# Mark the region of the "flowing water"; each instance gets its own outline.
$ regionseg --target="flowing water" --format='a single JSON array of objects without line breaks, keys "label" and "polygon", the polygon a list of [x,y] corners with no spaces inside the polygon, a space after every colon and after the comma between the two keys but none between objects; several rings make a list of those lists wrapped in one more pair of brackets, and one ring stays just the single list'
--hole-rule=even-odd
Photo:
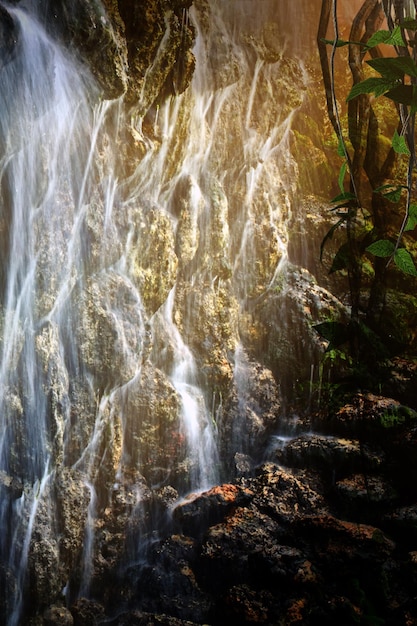
[{"label": "flowing water", "polygon": [[[112,507],[120,506],[126,519],[137,514],[150,491],[172,486],[178,495],[210,487],[224,477],[222,437],[231,435],[230,454],[249,450],[239,418],[253,374],[238,331],[250,304],[273,289],[287,262],[287,230],[297,171],[289,150],[292,117],[302,100],[294,97],[294,103],[275,101],[281,73],[293,72],[294,94],[305,83],[303,64],[284,60],[285,40],[266,47],[258,41],[271,41],[279,31],[273,18],[277,3],[241,1],[237,11],[235,2],[198,2],[184,18],[194,23],[196,69],[191,87],[181,96],[170,98],[153,109],[145,120],[133,115],[130,132],[147,151],[122,179],[119,155],[123,102],[100,102],[99,91],[85,67],[46,33],[30,3],[7,7],[16,27],[16,43],[0,72],[1,282],[0,441],[0,572],[5,591],[2,608],[8,626],[18,625],[26,605],[54,592],[71,598],[91,593],[98,528]],[[227,385],[235,392],[234,427],[224,426]],[[62,565],[68,563],[56,585],[45,582],[50,572]],[[50,565],[39,575],[39,550]],[[37,578],[37,589],[25,588]]]}]

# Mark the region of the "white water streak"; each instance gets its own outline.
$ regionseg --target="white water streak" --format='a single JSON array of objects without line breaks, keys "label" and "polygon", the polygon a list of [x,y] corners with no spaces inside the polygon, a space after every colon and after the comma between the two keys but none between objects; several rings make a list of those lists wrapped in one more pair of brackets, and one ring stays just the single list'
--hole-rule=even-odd
[{"label": "white water streak", "polygon": [[218,481],[217,464],[217,456],[214,423],[210,416],[202,390],[198,385],[195,361],[190,350],[183,340],[172,319],[175,290],[172,290],[164,308],[164,319],[175,353],[175,362],[170,377],[173,385],[180,396],[182,405],[181,418],[188,449],[188,456],[191,460],[191,484],[192,490],[207,489]]},{"label": "white water streak", "polygon": [[[49,458],[45,467],[45,472],[40,481],[36,481],[29,493],[24,492],[21,497],[21,503],[20,507],[23,512],[26,508],[26,500],[29,504],[29,512],[27,526],[24,531],[19,523],[15,528],[10,559],[10,564],[11,568],[15,568],[18,573],[17,583],[17,594],[12,608],[8,626],[18,626],[20,622],[20,617],[24,599],[22,594],[24,586],[29,552],[34,525],[39,504],[42,498],[50,477],[49,468]],[[20,544],[22,532],[24,536],[23,546],[20,554],[16,554],[13,547]],[[13,562],[14,558],[18,560],[17,564]]]}]

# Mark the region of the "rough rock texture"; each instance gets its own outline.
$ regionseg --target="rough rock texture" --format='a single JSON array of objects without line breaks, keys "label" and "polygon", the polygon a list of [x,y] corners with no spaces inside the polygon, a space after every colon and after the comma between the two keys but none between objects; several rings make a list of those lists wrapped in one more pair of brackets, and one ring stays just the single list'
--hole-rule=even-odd
[{"label": "rough rock texture", "polygon": [[[59,592],[73,566],[72,562],[82,542],[80,517],[85,514],[86,489],[80,476],[64,470],[54,483],[61,510],[61,538],[59,546],[52,535],[47,504],[50,485],[42,487],[36,514],[28,570],[32,582],[28,605],[43,606],[44,625],[98,624],[125,626],[140,624],[286,624],[383,623],[388,625],[413,624],[417,619],[416,583],[417,491],[404,488],[409,472],[414,473],[417,458],[415,416],[410,417],[411,422],[376,426],[374,417],[382,405],[392,405],[392,400],[381,397],[367,400],[372,434],[346,440],[326,432],[295,437],[282,446],[269,449],[269,459],[245,477],[178,501],[176,492],[165,489],[151,493],[137,475],[125,473],[113,487],[112,501],[107,503],[96,520],[97,557],[93,563],[92,584],[94,599],[76,598],[66,607],[59,602]],[[15,585],[4,570],[1,579],[12,594]],[[139,537],[143,547],[134,566],[131,551],[140,549]],[[9,480],[3,475],[1,488],[13,488]],[[342,413],[353,412],[347,404]],[[158,536],[153,530],[157,518]],[[57,602],[48,605],[53,596]],[[412,449],[413,460],[407,456]]]},{"label": "rough rock texture", "polygon": [[128,46],[128,57],[130,76],[129,98],[140,113],[146,112],[163,90],[167,93],[181,93],[187,86],[194,68],[194,58],[190,51],[194,33],[187,17],[187,10],[191,4],[190,0],[171,0],[167,3],[160,0],[153,2],[146,1],[136,2],[122,0],[118,3],[120,15],[124,21]]},{"label": "rough rock texture", "polygon": [[312,368],[318,368],[322,355],[322,342],[313,327],[318,320],[346,318],[346,312],[340,301],[331,292],[319,285],[313,274],[305,269],[290,265],[269,290],[264,291],[260,297],[248,299],[247,310],[240,320],[240,331],[245,347],[253,358],[262,360],[271,370],[284,389],[291,395],[291,387],[296,396],[307,396],[306,382],[311,376]]},{"label": "rough rock texture", "polygon": [[135,220],[137,227],[132,244],[134,252],[130,261],[131,265],[130,271],[136,286],[142,295],[143,304],[148,315],[153,315],[166,300],[176,281],[178,261],[174,248],[174,232],[171,217],[156,207],[136,213]]},{"label": "rough rock texture", "polygon": [[[148,363],[143,367],[137,380],[131,383],[116,401],[116,411],[121,411],[124,416],[124,430],[126,434],[125,453],[125,463],[138,468],[151,486],[159,483],[175,485],[181,472],[179,465],[184,461],[186,454],[185,444],[179,420],[179,399],[175,389],[163,373]],[[186,480],[186,475],[181,478]]]},{"label": "rough rock texture", "polygon": [[[385,450],[371,450],[372,441],[348,440],[322,435],[296,437],[284,447],[269,452],[276,458],[260,465],[252,476],[215,487],[207,492],[190,496],[174,508],[171,531],[148,548],[145,566],[126,572],[118,583],[130,606],[137,606],[110,620],[114,626],[141,624],[301,624],[349,624],[358,623],[413,624],[417,619],[415,539],[417,535],[415,493],[401,494],[392,485],[388,487],[386,469],[397,456],[396,443],[389,444],[390,438],[381,424],[379,435],[385,442]],[[401,434],[405,449],[416,428],[399,425],[396,434]],[[99,607],[86,603],[83,610],[96,610],[98,624],[107,622],[100,618]],[[405,463],[401,469],[402,480],[407,476],[410,467]],[[75,620],[80,608],[78,603],[71,610]],[[297,469],[304,457],[307,469]]]},{"label": "rough rock texture", "polygon": [[[89,68],[100,86],[105,98],[113,99],[127,93],[127,98],[136,112],[143,115],[158,97],[181,92],[187,87],[194,68],[194,58],[190,50],[195,35],[187,17],[190,0],[171,0],[167,3],[160,0],[142,0],[135,2],[128,0],[105,0],[98,2],[94,0],[45,0],[40,9],[40,18],[46,22],[52,34],[61,38]],[[0,45],[2,62],[7,62],[7,56],[12,53],[19,35],[13,29],[13,21],[5,8],[0,11]],[[11,4],[19,4],[19,0],[13,0]]]},{"label": "rough rock texture", "polygon": [[102,390],[125,383],[133,378],[138,366],[138,354],[140,353],[143,340],[144,328],[137,293],[125,278],[115,273],[99,274],[82,286],[79,298],[75,305],[79,312],[80,320],[75,332],[83,363],[87,370],[94,378],[94,386]]},{"label": "rough rock texture", "polygon": [[242,351],[236,355],[235,372],[232,389],[223,405],[218,412],[218,425],[221,445],[221,457],[230,470],[236,462],[236,455],[243,454],[249,459],[252,455],[252,462],[259,460],[259,451],[264,449],[269,437],[276,428],[276,416],[280,414],[281,407],[279,390],[275,378],[270,370],[250,360],[247,354]]},{"label": "rough rock texture", "polygon": [[[77,73],[96,85],[82,106],[92,99],[79,134],[88,138],[79,157],[76,136],[69,163],[60,152],[65,179],[46,214],[38,200],[53,178],[43,150],[39,153],[40,173],[29,223],[34,252],[22,281],[33,298],[33,318],[0,312],[2,355],[13,329],[13,345],[1,378],[2,422],[7,460],[0,474],[1,563],[0,568],[0,622],[17,607],[28,625],[228,624],[342,624],[361,623],[412,624],[416,619],[416,415],[398,400],[359,393],[330,420],[317,419],[315,435],[290,431],[293,406],[308,414],[313,384],[320,378],[323,344],[312,324],[345,316],[345,308],[331,292],[332,281],[313,263],[325,225],[317,216],[320,202],[299,202],[299,174],[307,176],[309,169],[295,148],[292,124],[306,88],[306,68],[285,51],[274,2],[196,0],[192,9],[190,0],[82,0],[36,3],[49,32],[77,57]],[[0,69],[17,54],[19,36],[6,9],[0,9]],[[10,190],[1,185],[1,273],[8,267]],[[414,379],[405,365],[399,396],[410,397]],[[274,435],[285,425],[292,438],[286,444]],[[412,338],[416,320],[412,316],[401,332]],[[209,474],[222,484],[201,493]],[[185,424],[187,410],[196,406],[199,420]],[[2,176],[6,180],[17,155],[10,153]],[[19,292],[13,304],[17,311],[28,294]],[[297,120],[298,140],[310,120]],[[303,215],[303,228],[295,226],[299,210]],[[328,163],[317,158],[317,172]],[[190,52],[196,34],[199,44]]]}]

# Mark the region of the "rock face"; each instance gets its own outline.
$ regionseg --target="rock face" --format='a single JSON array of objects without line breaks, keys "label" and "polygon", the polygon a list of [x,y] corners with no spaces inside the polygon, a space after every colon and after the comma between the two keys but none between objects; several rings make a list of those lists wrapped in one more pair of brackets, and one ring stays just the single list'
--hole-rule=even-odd
[{"label": "rock face", "polygon": [[46,2],[43,9],[44,16],[52,29],[79,53],[83,60],[87,62],[99,83],[105,98],[116,98],[127,92],[129,100],[142,116],[164,89],[167,93],[179,93],[185,89],[190,79],[193,68],[193,57],[190,50],[193,39],[193,30],[183,18],[190,4],[189,0],[168,2],[144,0],[133,2],[128,0],[96,2],[91,0],[72,2],[61,0],[57,2]]},{"label": "rock face", "polygon": [[[68,609],[52,606],[44,614],[49,623],[87,623],[123,625],[146,624],[308,624],[361,623],[369,620],[389,624],[413,623],[417,616],[415,589],[417,572],[415,555],[417,490],[405,492],[399,489],[417,463],[401,464],[394,475],[391,470],[415,436],[415,416],[408,425],[397,424],[388,430],[380,424],[378,445],[368,438],[346,440],[324,431],[315,435],[297,437],[269,452],[271,458],[245,477],[190,496],[176,504],[160,538],[148,544],[145,562],[125,569],[119,565],[126,557],[117,545],[117,526],[108,525],[100,561],[95,564],[95,600],[78,599]],[[160,514],[170,506],[170,496],[161,492],[158,500],[148,500],[148,514]],[[132,540],[147,525],[143,516],[130,529]],[[383,401],[375,399],[375,407]]]},{"label": "rock face", "polygon": [[[312,324],[346,315],[345,306],[329,291],[331,279],[318,283],[315,267],[290,240],[299,183],[292,125],[306,89],[306,67],[285,51],[277,1],[102,0],[45,2],[13,2],[0,9],[0,159],[2,166],[0,205],[0,340],[0,622],[36,625],[141,624],[359,623],[386,618],[388,624],[414,619],[416,485],[414,413],[399,402],[360,394],[328,423],[318,420],[316,435],[301,434],[282,447],[274,446],[277,433],[306,421],[314,384],[323,383],[322,344]],[[320,241],[322,222],[308,242]]]},{"label": "rock face", "polygon": [[[402,464],[393,475],[390,470],[415,436],[415,416],[409,425],[398,424],[388,432],[383,424],[379,428],[379,446],[368,438],[345,440],[324,431],[315,435],[297,437],[270,452],[270,459],[244,478],[190,496],[176,505],[165,535],[148,548],[146,564],[126,572],[116,584],[129,606],[136,606],[112,619],[113,625],[148,624],[271,624],[364,623],[369,620],[388,624],[413,623],[417,619],[415,589],[417,572],[415,555],[416,521],[416,490],[401,491],[401,486],[416,464]],[[96,607],[97,623],[107,623],[106,608],[85,600],[85,610]],[[70,611],[75,617],[80,609],[78,602]],[[113,603],[109,594],[107,609],[111,614]],[[107,585],[103,578],[100,589]]]}]

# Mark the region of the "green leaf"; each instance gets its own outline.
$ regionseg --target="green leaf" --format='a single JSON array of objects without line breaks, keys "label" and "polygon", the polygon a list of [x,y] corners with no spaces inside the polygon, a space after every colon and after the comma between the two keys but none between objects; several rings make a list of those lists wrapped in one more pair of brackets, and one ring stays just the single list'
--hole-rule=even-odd
[{"label": "green leaf", "polygon": [[343,163],[340,169],[338,180],[339,187],[342,193],[344,193],[344,181],[347,169],[347,162]]},{"label": "green leaf", "polygon": [[392,183],[389,183],[382,185],[375,188],[374,191],[375,192],[381,192],[387,189],[406,189],[408,188],[404,185],[393,185]]},{"label": "green leaf", "polygon": [[402,36],[401,29],[399,26],[396,26],[392,32],[388,30],[380,30],[373,34],[369,39],[366,44],[368,48],[372,48],[378,45],[383,43],[391,45],[406,46]]},{"label": "green leaf", "polygon": [[382,194],[384,198],[393,203],[398,203],[400,200],[402,189],[399,187],[398,189]]},{"label": "green leaf", "polygon": [[337,152],[338,156],[345,158],[346,156],[346,149],[344,140],[342,136],[339,136],[338,141],[338,145]]},{"label": "green leaf", "polygon": [[350,243],[346,242],[339,248],[335,255],[331,266],[329,272],[329,274],[346,269],[347,269],[351,266],[352,258],[352,252]]},{"label": "green leaf", "polygon": [[346,99],[346,103],[362,94],[367,94],[374,93],[376,97],[383,95],[388,91],[389,91],[398,84],[399,79],[389,79],[377,77],[371,77],[352,86],[351,90]]},{"label": "green leaf", "polygon": [[[395,203],[399,202],[403,190],[408,188],[403,185],[394,186],[390,184],[386,184],[376,188],[373,193],[380,193],[385,198],[391,202]],[[384,191],[388,189],[390,191]]]},{"label": "green leaf", "polygon": [[[351,42],[339,39],[336,42],[336,47],[342,47],[347,45]],[[333,46],[335,45],[335,41],[333,40],[326,39],[322,38],[321,41],[326,44]]]},{"label": "green leaf", "polygon": [[413,85],[399,85],[394,87],[382,95],[394,101],[395,102],[409,106],[415,106],[416,104],[415,93]]},{"label": "green leaf", "polygon": [[417,204],[411,204],[409,208],[409,213],[407,222],[404,230],[409,231],[414,230],[414,229],[417,225]]},{"label": "green leaf", "polygon": [[330,202],[333,203],[344,201],[355,200],[356,202],[356,197],[353,193],[349,192],[344,192],[333,198]]},{"label": "green leaf", "polygon": [[380,30],[376,32],[375,32],[368,40],[366,44],[368,48],[372,48],[382,43],[386,43],[390,38],[392,33],[388,30]]},{"label": "green leaf", "polygon": [[378,240],[366,248],[366,252],[367,251],[374,255],[378,257],[390,257],[394,253],[395,247],[394,243],[388,240]]},{"label": "green leaf", "polygon": [[381,57],[369,60],[367,64],[381,74],[382,77],[389,80],[402,79],[406,75],[417,77],[417,66],[411,57],[407,56],[398,56],[396,57]]},{"label": "green leaf", "polygon": [[410,155],[410,151],[408,147],[404,136],[398,134],[397,130],[396,129],[392,140],[392,146],[395,152],[399,154],[405,154],[409,156]]},{"label": "green leaf", "polygon": [[394,257],[394,261],[398,268],[403,272],[409,275],[417,277],[417,270],[411,255],[405,248],[400,248],[395,251]]},{"label": "green leaf", "polygon": [[329,230],[324,237],[321,243],[320,248],[320,261],[322,261],[323,254],[325,245],[328,240],[332,239],[334,233],[346,220],[348,216],[346,214],[339,219]]},{"label": "green leaf", "polygon": [[406,45],[403,38],[402,33],[401,27],[397,25],[390,34],[390,35],[387,40],[386,38],[385,44],[405,47]]},{"label": "green leaf", "polygon": [[350,335],[348,326],[340,322],[329,321],[320,323],[313,326],[314,330],[325,340],[329,342],[326,352],[336,348],[349,340]]}]

